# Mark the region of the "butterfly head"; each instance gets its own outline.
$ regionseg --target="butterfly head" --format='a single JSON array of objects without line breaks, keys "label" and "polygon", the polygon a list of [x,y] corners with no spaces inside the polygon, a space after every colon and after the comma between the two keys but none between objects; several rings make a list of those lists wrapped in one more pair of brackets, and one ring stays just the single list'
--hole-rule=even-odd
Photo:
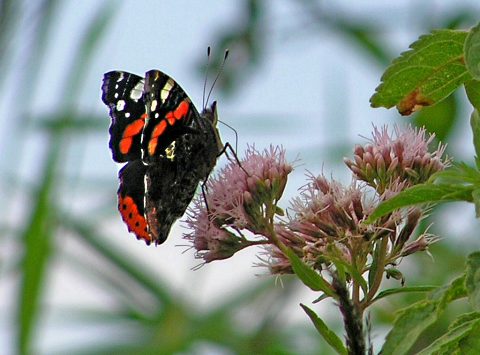
[{"label": "butterfly head", "polygon": [[219,152],[223,149],[223,144],[220,137],[217,127],[218,119],[217,106],[217,102],[213,101],[210,107],[205,107],[202,113],[202,115],[205,119],[211,126],[215,137],[217,147]]}]

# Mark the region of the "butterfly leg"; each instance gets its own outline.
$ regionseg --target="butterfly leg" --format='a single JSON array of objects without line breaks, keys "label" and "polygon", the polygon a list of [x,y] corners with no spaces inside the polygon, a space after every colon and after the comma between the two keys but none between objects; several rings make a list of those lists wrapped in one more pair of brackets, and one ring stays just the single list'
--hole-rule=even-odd
[{"label": "butterfly leg", "polygon": [[247,176],[250,176],[250,174],[245,170],[240,161],[236,152],[233,148],[229,142],[226,142],[221,151],[218,153],[217,157],[222,155],[225,154],[229,160],[233,161],[232,160],[229,155],[227,151],[228,150],[230,151],[239,167],[244,171]]},{"label": "butterfly leg", "polygon": [[207,178],[202,182],[201,186],[202,194],[205,204],[205,205],[207,209],[207,215],[211,214],[210,213],[210,210],[208,205],[206,191],[207,191],[207,187],[206,184],[208,179],[208,175]]}]

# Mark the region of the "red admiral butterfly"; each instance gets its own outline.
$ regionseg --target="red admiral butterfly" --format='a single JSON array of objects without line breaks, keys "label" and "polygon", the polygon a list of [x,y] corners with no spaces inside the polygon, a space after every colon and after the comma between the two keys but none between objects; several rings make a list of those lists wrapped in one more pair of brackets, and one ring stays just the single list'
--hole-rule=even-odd
[{"label": "red admiral butterfly", "polygon": [[109,144],[114,162],[127,163],[119,172],[118,209],[130,232],[134,233],[138,239],[143,239],[148,245],[152,242],[158,245],[165,241],[174,222],[183,215],[194,194],[199,182],[205,181],[215,165],[218,156],[223,148],[216,125],[217,121],[216,102],[199,114],[184,90],[169,76],[158,70],[147,71],[145,78],[130,73],[119,71],[108,72],[103,77],[102,100],[110,109],[111,122]]}]

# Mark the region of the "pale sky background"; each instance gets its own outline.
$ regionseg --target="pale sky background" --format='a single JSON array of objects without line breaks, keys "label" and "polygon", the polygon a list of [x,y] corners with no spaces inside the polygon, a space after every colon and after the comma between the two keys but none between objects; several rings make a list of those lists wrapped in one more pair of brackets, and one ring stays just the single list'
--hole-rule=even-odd
[{"label": "pale sky background", "polygon": [[[371,125],[409,121],[400,117],[392,110],[370,108],[369,99],[378,83],[383,69],[369,60],[350,42],[329,31],[297,31],[305,26],[305,17],[294,1],[269,1],[267,6],[270,11],[267,25],[268,47],[263,49],[266,56],[240,89],[227,100],[214,91],[211,98],[218,100],[220,118],[238,131],[240,156],[249,142],[262,149],[271,144],[285,146],[290,161],[300,157],[300,164],[290,178],[282,207],[288,207],[288,201],[304,183],[305,169],[317,174],[322,171],[348,183],[349,179],[346,167],[321,153],[335,144],[364,143],[362,136],[370,136]],[[92,65],[77,104],[80,112],[101,115],[109,122],[108,111],[100,99],[100,87],[103,73],[114,69],[129,71],[140,75],[151,69],[160,69],[173,77],[188,93],[199,109],[202,101],[203,79],[193,70],[210,45],[213,51],[224,51],[212,43],[218,30],[237,24],[243,1],[193,1],[179,0],[157,1],[132,1],[118,1],[118,9]],[[65,163],[78,178],[100,178],[111,182],[111,211],[102,228],[109,233],[112,243],[139,257],[139,262],[168,282],[181,296],[205,307],[233,294],[247,283],[263,280],[266,269],[251,267],[257,261],[256,250],[247,250],[226,261],[214,262],[196,271],[190,269],[198,264],[191,251],[184,252],[181,223],[176,223],[166,243],[158,247],[147,247],[128,233],[116,210],[117,171],[120,167],[113,163],[108,145],[108,131],[100,135],[91,135],[87,141],[75,139],[69,148],[71,155]],[[99,6],[99,1],[63,1],[61,17],[56,25],[41,77],[41,87],[35,88],[35,111],[45,115],[57,108],[63,80],[82,31]],[[49,281],[47,300],[52,307],[89,306],[109,307],[111,298],[66,264],[61,258],[83,250],[73,239],[66,236],[62,247],[67,251],[59,254]],[[422,33],[410,25],[412,8],[418,1],[338,1],[335,8],[340,11],[395,24],[398,30],[383,34],[389,40],[393,53],[400,53]],[[73,329],[63,326],[57,313],[50,318],[42,339],[42,350],[53,349],[69,343],[92,339],[92,329]],[[8,325],[13,309],[16,283],[12,278],[0,280],[0,349],[10,349],[11,330]],[[36,159],[43,151],[43,138],[26,131],[26,135],[31,141],[31,153],[21,166],[25,179],[35,183]],[[7,88],[16,85],[16,78],[7,73],[6,95],[0,101],[0,123],[4,128],[8,123],[11,101]],[[65,187],[65,201],[81,213],[85,213],[91,196],[84,196]],[[29,201],[21,198],[6,212],[9,220],[21,223],[23,205]],[[435,13],[449,12],[459,1],[428,1]],[[291,322],[309,322],[296,302],[291,311]],[[0,253],[1,260],[7,260],[17,247],[11,242]],[[234,142],[234,136],[227,127],[219,125],[223,141]],[[453,147],[471,155],[471,144]],[[9,172],[9,159],[0,163],[1,173]],[[311,302],[312,296],[308,294],[299,294],[298,301]],[[33,9],[26,9],[24,36],[28,36],[28,12]],[[15,47],[21,64],[22,45]],[[0,143],[2,152],[15,150]],[[458,134],[466,134],[468,119]],[[220,158],[219,166],[225,163],[225,158]],[[460,1],[468,5],[477,1]],[[22,105],[22,97],[15,100]]]}]

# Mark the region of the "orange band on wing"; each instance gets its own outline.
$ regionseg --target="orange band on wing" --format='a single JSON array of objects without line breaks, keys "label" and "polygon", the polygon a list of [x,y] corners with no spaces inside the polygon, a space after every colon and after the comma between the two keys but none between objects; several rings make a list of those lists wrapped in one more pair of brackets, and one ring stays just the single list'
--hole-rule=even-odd
[{"label": "orange band on wing", "polygon": [[134,233],[138,239],[144,240],[147,244],[151,244],[151,238],[148,232],[146,218],[141,214],[140,214],[137,206],[132,198],[128,196],[122,197],[119,193],[118,198],[118,208],[123,220],[126,224],[129,231]]},{"label": "orange band on wing", "polygon": [[151,138],[148,145],[148,149],[149,155],[153,155],[155,152],[158,142],[158,138],[162,135],[165,130],[167,126],[166,120],[162,120],[159,124],[156,125],[152,133]]},{"label": "orange band on wing", "polygon": [[145,123],[146,115],[147,114],[143,114],[140,118],[127,125],[122,135],[119,145],[120,152],[123,154],[127,154],[131,148],[133,142],[133,138],[140,133],[143,129]]},{"label": "orange band on wing", "polygon": [[184,100],[179,104],[175,110],[169,112],[165,115],[165,119],[156,125],[151,135],[148,145],[148,152],[150,156],[154,155],[158,144],[158,140],[163,134],[167,128],[167,120],[170,125],[174,125],[176,121],[184,118],[188,113],[189,109],[189,105],[190,105],[188,100]]},{"label": "orange band on wing", "polygon": [[171,126],[172,125],[174,124],[176,120],[179,120],[185,117],[189,110],[189,103],[187,100],[183,100],[178,106],[175,110],[168,113],[165,116]]}]

